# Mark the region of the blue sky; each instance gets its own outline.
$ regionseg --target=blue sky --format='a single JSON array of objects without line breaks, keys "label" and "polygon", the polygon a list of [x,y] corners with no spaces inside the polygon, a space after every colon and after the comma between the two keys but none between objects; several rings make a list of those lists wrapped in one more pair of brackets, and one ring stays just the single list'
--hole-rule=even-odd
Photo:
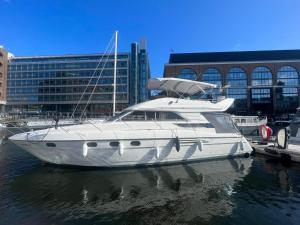
[{"label": "blue sky", "polygon": [[300,0],[181,0],[60,0],[0,0],[0,45],[4,45],[12,53],[17,56],[80,53],[88,53],[103,52],[112,34],[116,30],[120,31],[119,42],[120,51],[129,51],[131,42],[139,41],[143,37],[147,39],[150,56],[151,71],[153,76],[162,76],[163,66],[168,60],[170,52],[192,52],[249,50],[288,49],[300,49]]}]

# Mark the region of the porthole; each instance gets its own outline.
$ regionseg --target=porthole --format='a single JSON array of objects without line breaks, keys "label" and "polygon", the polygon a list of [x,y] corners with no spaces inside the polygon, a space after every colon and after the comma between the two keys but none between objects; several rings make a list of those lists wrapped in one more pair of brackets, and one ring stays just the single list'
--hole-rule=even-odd
[{"label": "porthole", "polygon": [[140,141],[131,141],[131,145],[134,146],[140,146],[141,145]]},{"label": "porthole", "polygon": [[87,145],[89,147],[97,147],[97,143],[95,142],[88,142]]},{"label": "porthole", "polygon": [[56,144],[54,143],[46,143],[47,147],[56,147]]},{"label": "porthole", "polygon": [[118,147],[120,143],[116,141],[112,142],[111,142],[108,144],[112,147]]}]

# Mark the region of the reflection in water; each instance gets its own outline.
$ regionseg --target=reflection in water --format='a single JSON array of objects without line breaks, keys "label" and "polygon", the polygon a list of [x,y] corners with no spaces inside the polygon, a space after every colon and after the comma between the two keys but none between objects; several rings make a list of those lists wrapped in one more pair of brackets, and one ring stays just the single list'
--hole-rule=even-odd
[{"label": "reflection in water", "polygon": [[168,166],[127,169],[100,170],[92,169],[56,167],[42,163],[14,146],[8,145],[0,154],[0,186],[0,209],[2,216],[0,214],[0,224],[63,224],[176,224],[254,224],[258,223],[271,224],[284,223],[288,220],[290,224],[298,224],[300,200],[299,194],[300,166],[287,168],[276,162],[267,160],[261,157],[251,158],[238,158]]},{"label": "reflection in water", "polygon": [[[189,220],[198,217],[208,221],[213,215],[225,216],[231,214],[234,203],[230,200],[230,196],[233,192],[234,186],[247,172],[251,165],[252,159],[235,158],[236,159],[205,162],[181,165],[115,170],[87,170],[67,168],[55,168],[51,166],[45,166],[17,178],[11,183],[11,191],[14,196],[14,201],[25,205],[30,205],[37,209],[45,209],[46,216],[65,217],[66,221],[82,217],[93,217],[101,214],[101,220],[106,220],[108,215],[113,215],[117,219],[124,213],[131,215],[139,215],[139,221],[154,223],[157,219],[167,223],[176,222],[178,215]],[[154,217],[152,213],[158,213]]]}]

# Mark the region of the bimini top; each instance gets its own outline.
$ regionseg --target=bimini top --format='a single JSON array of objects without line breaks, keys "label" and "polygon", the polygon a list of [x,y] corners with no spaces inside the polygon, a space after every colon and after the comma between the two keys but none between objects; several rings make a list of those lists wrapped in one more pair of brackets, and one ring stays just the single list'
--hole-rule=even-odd
[{"label": "bimini top", "polygon": [[148,89],[151,90],[162,90],[167,92],[170,91],[177,93],[192,95],[197,93],[200,92],[204,92],[205,94],[205,90],[212,89],[217,87],[217,85],[203,82],[189,80],[176,78],[153,78],[155,79],[150,79],[148,82]]}]

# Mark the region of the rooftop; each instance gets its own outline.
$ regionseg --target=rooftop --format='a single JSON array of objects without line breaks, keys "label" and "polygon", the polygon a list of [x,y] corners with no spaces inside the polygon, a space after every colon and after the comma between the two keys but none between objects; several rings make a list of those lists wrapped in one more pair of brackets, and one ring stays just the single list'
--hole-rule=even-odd
[{"label": "rooftop", "polygon": [[204,63],[225,62],[229,62],[262,61],[269,61],[296,60],[300,60],[300,50],[277,50],[255,51],[246,51],[224,52],[214,52],[192,53],[174,53],[170,54],[169,64],[190,63]]}]

